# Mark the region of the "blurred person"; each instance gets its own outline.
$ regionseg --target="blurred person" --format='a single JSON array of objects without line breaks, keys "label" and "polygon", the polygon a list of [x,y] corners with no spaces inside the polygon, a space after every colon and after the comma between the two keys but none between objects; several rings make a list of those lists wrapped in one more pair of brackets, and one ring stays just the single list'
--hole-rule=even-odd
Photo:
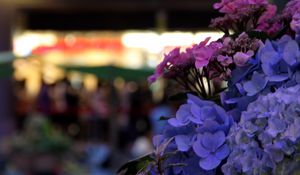
[{"label": "blurred person", "polygon": [[15,104],[16,120],[15,118],[16,126],[17,130],[21,130],[23,128],[24,124],[24,122],[28,116],[29,112],[31,112],[32,108],[32,100],[27,91],[25,87],[25,80],[23,81],[16,81],[15,84],[15,97],[16,99]]},{"label": "blurred person", "polygon": [[151,123],[149,117],[150,112],[152,107],[152,97],[151,92],[148,88],[143,85],[139,85],[137,91],[133,92],[131,95],[131,106],[129,112],[129,118],[130,116],[129,123],[130,138],[132,142],[133,141],[138,137],[143,135],[149,131],[151,130]]},{"label": "blurred person", "polygon": [[65,121],[65,126],[67,129],[68,134],[74,137],[77,137],[80,131],[79,114],[79,94],[78,90],[73,87],[68,79],[64,79],[65,84],[66,82],[67,87],[65,95],[65,98],[67,106],[67,112],[65,116],[66,120]]},{"label": "blurred person", "polygon": [[36,104],[36,110],[41,113],[47,115],[45,116],[49,116],[51,112],[52,101],[51,100],[50,93],[52,86],[47,84],[42,80],[41,88],[37,97]]},{"label": "blurred person", "polygon": [[55,83],[50,87],[52,87],[49,91],[51,102],[51,106],[47,107],[51,109],[49,115],[51,119],[60,130],[62,130],[72,137],[77,137],[80,131],[79,114],[79,94],[77,90],[72,87],[70,81],[66,78]]},{"label": "blurred person", "polygon": [[62,127],[61,130],[64,126],[65,128],[67,124],[65,124],[65,116],[67,112],[67,104],[65,96],[67,87],[67,84],[63,81],[59,81],[55,83],[54,83],[52,88],[49,93],[50,93],[51,101],[51,113],[50,117],[53,123]]},{"label": "blurred person", "polygon": [[93,138],[102,138],[107,136],[110,129],[110,118],[109,118],[111,114],[110,99],[110,87],[107,85],[103,85],[99,83],[98,86],[97,90],[93,93],[90,99],[91,114],[90,121],[90,128],[89,135]]}]

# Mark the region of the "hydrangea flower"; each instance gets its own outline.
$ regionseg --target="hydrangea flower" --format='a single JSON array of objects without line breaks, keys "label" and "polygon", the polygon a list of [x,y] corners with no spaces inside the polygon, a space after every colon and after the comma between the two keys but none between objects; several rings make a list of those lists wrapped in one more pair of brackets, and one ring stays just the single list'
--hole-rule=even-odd
[{"label": "hydrangea flower", "polygon": [[202,169],[207,170],[212,170],[216,168],[221,162],[221,161],[227,157],[230,151],[225,139],[226,136],[232,123],[231,117],[227,115],[225,111],[219,106],[210,101],[206,101],[202,100],[195,96],[189,94],[188,97],[187,104],[182,104],[176,114],[176,117],[168,120],[170,125],[176,128],[182,128],[187,127],[193,130],[193,132],[183,133],[177,133],[177,135],[174,135],[177,148],[180,151],[186,152],[193,148],[194,153],[200,158],[199,165]]},{"label": "hydrangea flower", "polygon": [[219,12],[224,13],[234,13],[238,11],[238,9],[243,7],[247,5],[264,5],[268,4],[268,1],[266,0],[221,0],[221,2],[217,3],[216,3],[212,6],[216,9],[219,9]]},{"label": "hydrangea flower", "polygon": [[[224,16],[217,18],[212,21],[212,26],[222,30],[225,34],[229,35],[229,29],[237,33],[241,33],[241,32],[257,30],[264,31],[270,28],[268,21],[276,15],[277,8],[275,5],[269,4],[267,0],[221,0],[221,2],[214,4],[214,8],[219,10],[220,13],[224,13]],[[276,26],[272,26],[273,29]]]},{"label": "hydrangea flower", "polygon": [[196,68],[201,68],[208,65],[209,62],[212,58],[222,46],[223,45],[219,42],[212,42],[208,45],[206,47],[206,43],[210,40],[209,39],[208,37],[206,40],[198,45],[195,45],[193,48],[193,53],[196,60],[195,65]]},{"label": "hydrangea flower", "polygon": [[299,12],[295,13],[293,16],[293,18],[291,22],[290,26],[293,31],[295,31],[296,35],[296,37],[295,37],[298,42],[300,42],[300,9]]},{"label": "hydrangea flower", "polygon": [[224,159],[229,155],[230,151],[229,147],[225,142],[226,139],[224,131],[218,131],[214,133],[206,132],[203,134],[199,134],[197,140],[194,142],[193,147],[194,152],[201,158],[199,163],[200,167],[206,170],[211,170],[216,168],[221,162]]},{"label": "hydrangea flower", "polygon": [[186,49],[186,51],[184,52],[180,52],[180,48],[176,47],[171,51],[167,54],[165,55],[163,60],[157,67],[153,75],[152,75],[148,77],[148,82],[151,83],[155,82],[158,78],[163,76],[168,77],[176,76],[182,73],[183,73],[195,64],[195,60],[191,52],[192,52],[190,48]]},{"label": "hydrangea flower", "polygon": [[232,116],[239,122],[239,117],[242,111],[246,110],[249,103],[257,99],[258,95],[269,93],[281,87],[290,87],[299,83],[300,63],[300,52],[298,43],[289,36],[285,35],[280,39],[276,41],[271,41],[267,40],[260,48],[253,59],[251,59],[242,67],[235,68],[232,72],[232,77],[228,84],[228,90],[221,96],[223,104]]},{"label": "hydrangea flower", "polygon": [[252,50],[247,51],[246,53],[242,52],[236,52],[233,57],[234,62],[237,66],[241,67],[245,65],[248,61],[249,59],[253,57],[254,53]]},{"label": "hydrangea flower", "polygon": [[228,137],[230,145],[232,151],[229,156],[226,164],[222,167],[224,174],[272,174],[282,167],[282,165],[287,157],[292,161],[296,159],[300,151],[296,149],[300,142],[300,85],[287,88],[280,88],[274,93],[270,93],[264,96],[260,96],[257,100],[249,104],[247,111],[243,112],[241,118],[240,122],[232,127]]},{"label": "hydrangea flower", "polygon": [[292,18],[294,14],[298,13],[300,8],[300,1],[298,0],[290,0],[286,5],[284,9],[283,10],[282,14],[284,18],[289,19],[291,19]]}]

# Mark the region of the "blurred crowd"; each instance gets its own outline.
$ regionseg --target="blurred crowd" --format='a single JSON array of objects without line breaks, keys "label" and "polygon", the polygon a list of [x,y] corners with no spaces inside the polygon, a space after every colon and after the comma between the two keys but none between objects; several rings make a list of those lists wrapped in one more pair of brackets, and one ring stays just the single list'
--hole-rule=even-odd
[{"label": "blurred crowd", "polygon": [[[92,90],[88,90],[80,83],[73,83],[66,78],[52,84],[42,83],[40,90],[37,96],[33,97],[29,95],[25,87],[26,82],[21,81],[15,82],[15,133],[13,137],[22,137],[27,138],[24,133],[31,135],[33,134],[28,131],[32,122],[39,118],[43,119],[49,123],[46,128],[50,128],[58,135],[62,135],[70,142],[70,146],[64,151],[59,154],[52,154],[53,149],[47,149],[34,156],[32,155],[35,151],[29,153],[20,149],[15,149],[9,138],[0,151],[3,156],[0,159],[0,174],[9,175],[62,175],[66,174],[75,175],[80,174],[103,175],[115,174],[118,167],[130,159],[141,156],[152,151],[152,136],[161,132],[161,129],[165,122],[160,120],[161,116],[168,116],[173,115],[174,111],[173,107],[167,104],[164,98],[155,103],[153,99],[153,94],[149,89],[147,82],[127,82],[123,81],[119,83],[106,81],[99,81],[96,89]],[[37,156],[40,163],[33,166],[27,165],[23,165],[28,155],[32,158]],[[61,162],[57,165],[43,168],[43,160],[45,164],[57,163]],[[60,142],[54,141],[51,147],[59,147]],[[13,155],[27,155],[22,157]],[[79,169],[72,172],[70,169]],[[24,152],[28,154],[19,154]],[[60,161],[54,161],[59,158]]]}]

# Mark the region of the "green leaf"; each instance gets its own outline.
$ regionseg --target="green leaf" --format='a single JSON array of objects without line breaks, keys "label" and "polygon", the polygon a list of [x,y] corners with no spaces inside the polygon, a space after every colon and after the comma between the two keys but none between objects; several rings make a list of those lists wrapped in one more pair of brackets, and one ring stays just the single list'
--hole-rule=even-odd
[{"label": "green leaf", "polygon": [[145,170],[149,164],[155,162],[155,161],[152,157],[152,153],[130,161],[126,163],[118,169],[117,173],[122,173],[124,175],[135,175],[140,172]]}]

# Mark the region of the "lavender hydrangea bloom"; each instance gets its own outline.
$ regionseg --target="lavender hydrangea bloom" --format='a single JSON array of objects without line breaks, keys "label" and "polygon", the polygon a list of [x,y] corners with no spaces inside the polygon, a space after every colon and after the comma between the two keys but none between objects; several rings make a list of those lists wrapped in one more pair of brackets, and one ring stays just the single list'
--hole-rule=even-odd
[{"label": "lavender hydrangea bloom", "polygon": [[213,134],[207,132],[203,134],[199,134],[197,140],[193,145],[193,149],[197,155],[201,158],[199,163],[200,167],[206,170],[210,170],[214,169],[220,164],[222,160],[228,156],[230,152],[229,146],[226,144],[224,144],[226,139],[225,137],[225,133],[223,131],[219,131]]},{"label": "lavender hydrangea bloom", "polygon": [[223,104],[228,113],[234,116],[235,120],[239,122],[239,117],[242,111],[245,111],[249,103],[253,102],[261,94],[265,95],[281,87],[290,87],[300,83],[300,50],[297,42],[289,36],[285,35],[280,39],[276,41],[271,41],[267,40],[264,45],[261,46],[255,57],[248,61],[244,67],[237,67],[232,72],[232,79],[228,83],[228,90],[221,96]]},{"label": "lavender hydrangea bloom", "polygon": [[183,133],[183,129],[181,132],[174,135],[176,146],[177,144],[177,150],[184,152],[188,152],[192,149],[194,153],[199,159],[199,165],[202,169],[207,170],[213,170],[220,164],[222,160],[226,158],[230,152],[229,147],[225,141],[226,136],[228,132],[233,121],[231,117],[226,113],[224,109],[214,103],[210,101],[206,101],[202,100],[194,95],[188,94],[187,104],[183,104],[176,113],[176,117],[168,120],[169,124],[175,128],[193,128],[193,131],[188,133]]},{"label": "lavender hydrangea bloom", "polygon": [[287,156],[291,160],[296,160],[299,153],[298,147],[300,143],[300,85],[287,88],[280,88],[274,93],[270,93],[265,96],[259,96],[257,100],[249,104],[247,111],[243,112],[239,123],[232,126],[228,135],[228,139],[232,151],[229,156],[226,163],[222,169],[225,174],[274,174],[280,167],[289,165],[284,163]]},{"label": "lavender hydrangea bloom", "polygon": [[182,104],[176,114],[176,117],[168,120],[169,124],[175,127],[179,127],[188,125],[189,123],[199,125],[197,128],[200,133],[204,129],[205,131],[206,125],[206,124],[211,125],[209,124],[214,123],[216,124],[213,130],[209,132],[214,132],[220,129],[226,131],[224,132],[228,132],[231,123],[231,119],[221,107],[217,105],[210,101],[201,100],[201,99],[193,95],[189,94],[188,95],[188,96],[187,104]]}]

